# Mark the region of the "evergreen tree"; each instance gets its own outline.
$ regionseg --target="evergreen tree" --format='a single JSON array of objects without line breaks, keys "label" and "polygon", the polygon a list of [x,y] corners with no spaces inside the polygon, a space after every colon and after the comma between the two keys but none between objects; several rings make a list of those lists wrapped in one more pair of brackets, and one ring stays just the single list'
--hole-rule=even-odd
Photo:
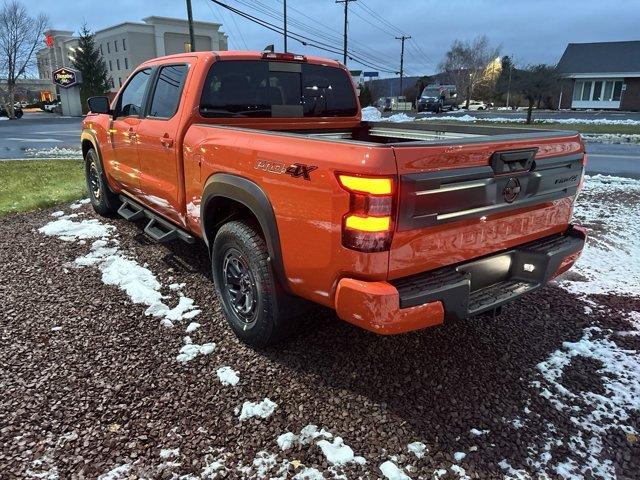
[{"label": "evergreen tree", "polygon": [[73,62],[74,67],[82,73],[81,95],[81,99],[83,110],[87,110],[86,100],[92,96],[106,94],[110,90],[106,64],[103,59],[95,44],[94,34],[84,25],[79,37],[79,42],[74,55]]}]

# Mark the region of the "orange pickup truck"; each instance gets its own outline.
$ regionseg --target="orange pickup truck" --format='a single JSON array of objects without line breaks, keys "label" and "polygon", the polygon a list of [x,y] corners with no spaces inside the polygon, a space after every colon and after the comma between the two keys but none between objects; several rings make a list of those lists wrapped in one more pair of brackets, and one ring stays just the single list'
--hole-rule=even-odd
[{"label": "orange pickup truck", "polygon": [[574,132],[414,122],[405,124],[363,122],[356,92],[347,69],[333,60],[286,53],[228,51],[187,53],[150,60],[137,67],[111,104],[106,97],[89,98],[90,113],[84,120],[81,139],[88,188],[94,209],[103,216],[117,213],[130,220],[145,219],[145,232],[156,241],[202,241],[208,246],[216,292],[232,329],[241,340],[256,347],[271,344],[286,334],[303,299],[335,309],[339,318],[379,334],[393,334],[439,325],[444,321],[500,309],[501,305],[531,291],[572,266],[584,246],[586,231],[570,224],[574,200],[581,186],[586,158],[581,137]]}]

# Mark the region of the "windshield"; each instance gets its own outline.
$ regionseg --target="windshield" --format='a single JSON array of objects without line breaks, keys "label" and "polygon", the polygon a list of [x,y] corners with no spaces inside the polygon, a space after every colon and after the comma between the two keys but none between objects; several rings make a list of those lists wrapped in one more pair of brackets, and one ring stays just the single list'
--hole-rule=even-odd
[{"label": "windshield", "polygon": [[437,98],[441,96],[441,92],[437,89],[424,89],[421,96],[425,98]]},{"label": "windshield", "polygon": [[351,78],[345,71],[339,68],[302,63],[282,62],[273,62],[258,60],[226,60],[215,62],[209,71],[201,97],[200,114],[206,117],[299,117],[354,116],[357,112],[357,106]]}]

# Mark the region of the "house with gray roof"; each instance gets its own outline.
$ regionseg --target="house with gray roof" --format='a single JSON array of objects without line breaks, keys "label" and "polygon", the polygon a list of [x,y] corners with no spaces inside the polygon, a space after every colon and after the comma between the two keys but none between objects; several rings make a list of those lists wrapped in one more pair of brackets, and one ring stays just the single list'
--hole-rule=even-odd
[{"label": "house with gray roof", "polygon": [[568,45],[557,66],[558,73],[565,78],[561,107],[577,109],[611,109],[640,111],[640,41],[622,41],[620,42],[572,43]]}]

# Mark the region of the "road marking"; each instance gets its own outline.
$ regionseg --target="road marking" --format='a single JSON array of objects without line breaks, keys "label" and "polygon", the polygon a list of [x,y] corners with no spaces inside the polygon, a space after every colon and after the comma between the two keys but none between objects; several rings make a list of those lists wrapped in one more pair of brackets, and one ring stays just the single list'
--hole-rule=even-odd
[{"label": "road marking", "polygon": [[58,143],[62,143],[63,141],[58,139],[48,138],[17,138],[13,137],[11,138],[7,138],[7,140],[23,142],[47,142],[51,143],[55,142]]},{"label": "road marking", "polygon": [[32,134],[35,135],[76,135],[80,136],[81,132],[80,130],[65,130],[61,131],[39,131],[28,133],[30,135]]},{"label": "road marking", "polygon": [[611,154],[606,154],[588,153],[588,158],[595,157],[604,157],[621,158],[640,159],[640,156],[634,155]]}]

